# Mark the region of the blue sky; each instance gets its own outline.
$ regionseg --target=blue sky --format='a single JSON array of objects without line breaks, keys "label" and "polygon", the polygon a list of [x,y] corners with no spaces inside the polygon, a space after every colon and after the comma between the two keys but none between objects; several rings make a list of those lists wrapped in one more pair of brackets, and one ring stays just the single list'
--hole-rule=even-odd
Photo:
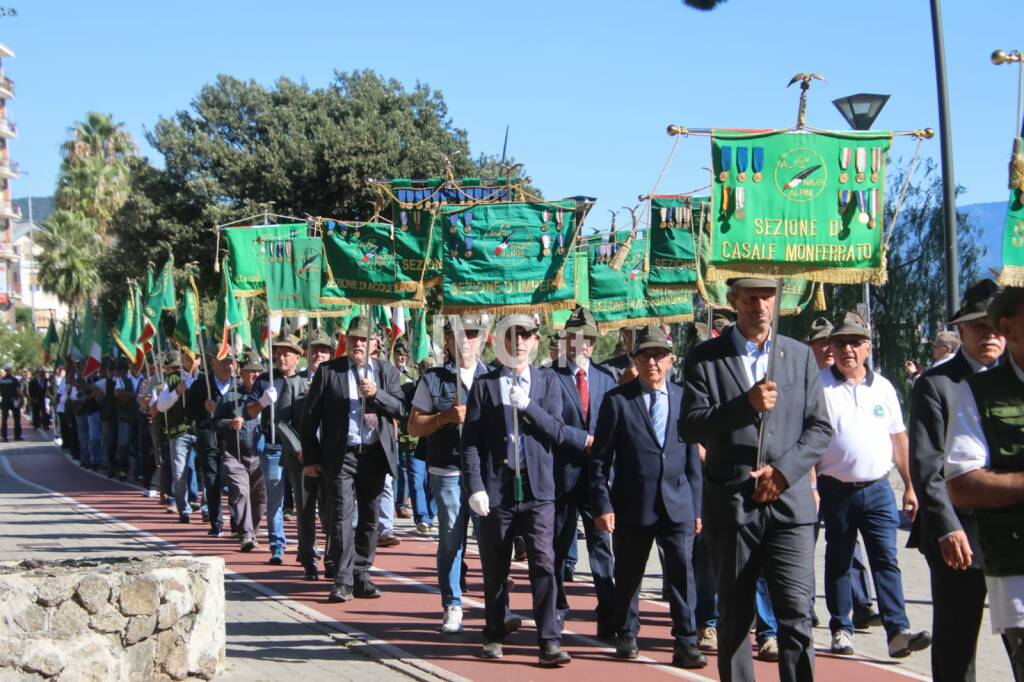
[{"label": "blue sky", "polygon": [[[509,148],[549,198],[584,194],[599,197],[599,219],[651,189],[672,144],[664,126],[674,122],[693,127],[783,127],[794,123],[798,89],[784,86],[797,71],[818,71],[829,80],[811,89],[808,123],[821,129],[846,127],[830,100],[861,91],[893,95],[875,126],[894,130],[938,126],[928,0],[731,0],[713,14],[687,9],[677,0],[606,1],[556,0],[509,3],[439,2],[283,2],[224,0],[157,2],[9,0],[20,16],[0,20],[0,40],[17,54],[2,65],[18,89],[8,113],[20,129],[10,153],[31,176],[15,182],[13,196],[51,194],[59,164],[59,148],[70,126],[91,110],[112,113],[135,136],[146,156],[156,156],[142,138],[158,119],[188,107],[200,87],[222,73],[270,85],[280,75],[322,87],[335,71],[369,68],[410,85],[420,80],[443,92],[456,125],[467,130],[473,152],[500,153],[506,123],[511,126]],[[951,94],[957,181],[968,189],[960,203],[1004,201],[1011,140],[1016,124],[1016,67],[989,65],[992,49],[1020,47],[1024,8],[1022,0],[946,1],[945,25]],[[660,192],[687,191],[705,183],[709,146],[705,138],[683,140]],[[897,142],[893,156],[910,158],[913,142]],[[938,158],[938,138],[925,144],[925,153]]]}]

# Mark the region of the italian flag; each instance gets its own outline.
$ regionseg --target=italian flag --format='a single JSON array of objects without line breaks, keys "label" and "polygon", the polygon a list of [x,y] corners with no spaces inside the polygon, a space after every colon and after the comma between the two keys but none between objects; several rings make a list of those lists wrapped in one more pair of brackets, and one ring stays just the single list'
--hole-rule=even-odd
[{"label": "italian flag", "polygon": [[404,307],[395,307],[391,318],[390,333],[392,343],[405,333],[406,321],[406,316]]}]

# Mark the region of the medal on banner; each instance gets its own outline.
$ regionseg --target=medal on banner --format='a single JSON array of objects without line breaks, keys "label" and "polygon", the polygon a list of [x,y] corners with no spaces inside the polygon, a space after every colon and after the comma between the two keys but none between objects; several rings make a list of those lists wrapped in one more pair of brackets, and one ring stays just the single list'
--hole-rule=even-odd
[{"label": "medal on banner", "polygon": [[721,212],[723,215],[727,214],[729,205],[729,188],[726,184],[722,186],[721,205]]},{"label": "medal on banner", "polygon": [[844,147],[841,149],[840,162],[840,167],[841,171],[839,175],[839,182],[842,184],[846,184],[849,180],[848,169],[851,157],[851,147]]},{"label": "medal on banner", "polygon": [[736,148],[737,181],[741,183],[746,182],[747,178],[746,169],[747,171],[748,162],[749,148],[744,146]]},{"label": "medal on banner", "polygon": [[290,240],[285,242],[285,254],[286,262],[293,262],[293,252],[292,248],[293,244]]},{"label": "medal on banner", "polygon": [[449,216],[450,224],[449,233],[455,235],[458,231],[458,216],[456,215]]},{"label": "medal on banner", "polygon": [[687,199],[682,209],[682,222],[683,226],[688,227],[692,227],[693,217],[692,205]]},{"label": "medal on banner", "polygon": [[685,209],[684,206],[680,206],[673,209],[673,223],[675,227],[681,227],[684,223],[684,213]]},{"label": "medal on banner", "polygon": [[732,157],[731,156],[732,148],[724,146],[720,150],[720,166],[721,170],[718,177],[719,181],[723,183],[727,182],[729,178],[729,173],[731,166]]},{"label": "medal on banner", "polygon": [[542,250],[543,256],[551,256],[550,241],[550,236],[546,234],[541,236]]},{"label": "medal on banner", "polygon": [[839,209],[838,209],[840,216],[845,215],[851,202],[851,191],[844,189],[839,191],[839,202],[838,200]]},{"label": "medal on banner", "polygon": [[872,155],[871,166],[871,173],[870,178],[871,182],[876,183],[879,181],[882,158],[882,151],[881,147],[874,147],[871,151]]},{"label": "medal on banner", "polygon": [[464,214],[463,221],[464,225],[463,232],[467,235],[471,234],[472,230],[472,224],[473,214],[472,210],[467,210]]},{"label": "medal on banner", "polygon": [[452,237],[450,241],[450,248],[452,258],[459,258],[459,251],[458,247],[459,245],[459,241],[457,237]]},{"label": "medal on banner", "polygon": [[855,179],[857,183],[862,183],[866,180],[865,172],[867,157],[867,148],[861,147],[857,147],[855,154],[855,158],[856,174]]},{"label": "medal on banner", "polygon": [[556,235],[557,247],[557,253],[561,255],[565,253],[565,237],[564,233],[560,232]]},{"label": "medal on banner", "polygon": [[870,189],[870,216],[868,226],[873,229],[877,224],[879,189],[877,188]]},{"label": "medal on banner", "polygon": [[470,235],[466,235],[464,239],[464,243],[465,257],[470,259],[473,255],[473,249],[474,237]]},{"label": "medal on banner", "polygon": [[745,220],[745,187],[737,187],[735,190],[735,207],[734,214],[737,220]]},{"label": "medal on banner", "polygon": [[605,262],[610,260],[609,251],[610,253],[610,245],[606,243],[600,243],[598,250],[598,262]]},{"label": "medal on banner", "polygon": [[867,205],[866,192],[863,190],[856,190],[856,197],[858,208],[858,219],[861,224],[869,224],[870,218],[867,209]]},{"label": "medal on banner", "polygon": [[421,214],[418,210],[413,213],[413,221],[414,227],[418,230],[421,225]]},{"label": "medal on banner", "polygon": [[542,211],[542,219],[541,232],[547,232],[548,228],[548,222],[550,217],[550,213],[548,210]]},{"label": "medal on banner", "polygon": [[761,182],[763,175],[762,171],[764,162],[764,148],[756,146],[752,148],[752,161],[753,181],[756,183]]},{"label": "medal on banner", "polygon": [[668,228],[668,207],[661,207],[658,209],[659,215],[659,225],[663,230]]},{"label": "medal on banner", "polygon": [[360,233],[359,226],[357,223],[353,228],[353,235],[352,235],[354,239],[359,239],[360,237]]},{"label": "medal on banner", "polygon": [[406,232],[409,230],[408,223],[408,213],[404,210],[400,212],[400,223],[402,232]]},{"label": "medal on banner", "polygon": [[325,223],[327,230],[327,234],[332,235],[334,231],[336,224],[334,220],[329,220]]},{"label": "medal on banner", "polygon": [[560,210],[555,213],[556,231],[560,232],[563,228],[564,224],[564,211]]}]

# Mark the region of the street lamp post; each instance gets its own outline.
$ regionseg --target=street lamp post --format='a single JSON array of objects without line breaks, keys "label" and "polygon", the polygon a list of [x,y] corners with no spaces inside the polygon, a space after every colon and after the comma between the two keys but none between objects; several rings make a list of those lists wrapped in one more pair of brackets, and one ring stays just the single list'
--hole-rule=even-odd
[{"label": "street lamp post", "polygon": [[[889,95],[861,93],[833,100],[833,103],[853,130],[865,131],[869,130],[889,99]],[[866,321],[870,329],[871,323],[870,296],[870,284],[866,282],[863,285],[863,299],[865,310]],[[872,359],[869,356],[868,361],[870,365]]]}]

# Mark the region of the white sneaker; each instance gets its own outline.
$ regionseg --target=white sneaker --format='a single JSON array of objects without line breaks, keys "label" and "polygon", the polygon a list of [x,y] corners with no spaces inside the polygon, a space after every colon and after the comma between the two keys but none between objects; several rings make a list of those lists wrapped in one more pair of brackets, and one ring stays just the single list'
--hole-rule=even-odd
[{"label": "white sneaker", "polygon": [[142,494],[143,497],[148,498],[155,498],[158,494],[156,490],[152,489],[146,489]]},{"label": "white sneaker", "polygon": [[844,630],[839,630],[832,633],[832,640],[830,650],[832,654],[848,656],[854,655],[854,649],[852,645],[852,636]]},{"label": "white sneaker", "polygon": [[459,633],[463,631],[463,627],[462,622],[463,614],[461,606],[450,606],[445,608],[441,632],[447,634]]},{"label": "white sneaker", "polygon": [[931,635],[928,631],[913,631],[909,629],[904,629],[892,637],[888,642],[889,656],[895,658],[901,658],[909,656],[912,652],[921,650],[926,648],[930,645],[932,640]]}]

